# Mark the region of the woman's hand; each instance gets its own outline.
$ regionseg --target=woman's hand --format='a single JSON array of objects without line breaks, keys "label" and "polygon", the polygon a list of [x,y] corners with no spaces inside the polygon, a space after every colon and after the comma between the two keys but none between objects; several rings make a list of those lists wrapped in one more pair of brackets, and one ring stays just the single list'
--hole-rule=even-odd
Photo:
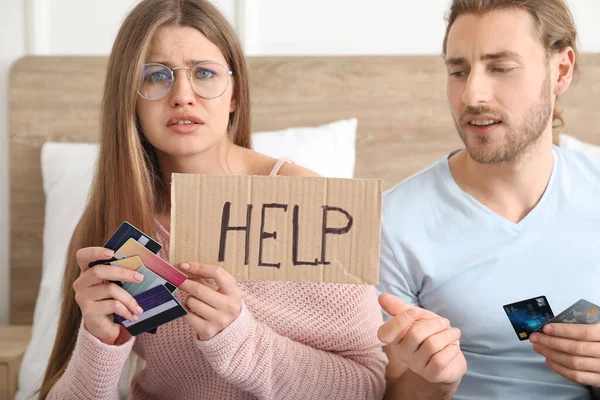
[{"label": "woman's hand", "polygon": [[[192,275],[198,276],[201,278],[188,278],[179,288],[189,294],[185,303],[190,313],[184,317],[185,321],[194,328],[200,340],[207,340],[212,338],[228,326],[239,316],[242,305],[242,293],[232,275],[219,266],[205,264],[194,262],[187,262],[180,265],[182,270]],[[208,279],[214,280],[216,286],[207,282]]]},{"label": "woman's hand", "polygon": [[121,325],[114,322],[113,312],[129,320],[137,320],[143,311],[131,295],[116,284],[108,281],[117,281],[138,283],[143,280],[143,275],[135,271],[113,265],[97,265],[91,268],[87,265],[95,260],[109,259],[114,255],[112,250],[99,247],[89,247],[78,250],[76,254],[77,261],[81,271],[81,275],[74,283],[75,299],[81,310],[84,325],[89,332],[105,344],[114,345],[119,345],[128,341],[131,337],[128,331]]}]

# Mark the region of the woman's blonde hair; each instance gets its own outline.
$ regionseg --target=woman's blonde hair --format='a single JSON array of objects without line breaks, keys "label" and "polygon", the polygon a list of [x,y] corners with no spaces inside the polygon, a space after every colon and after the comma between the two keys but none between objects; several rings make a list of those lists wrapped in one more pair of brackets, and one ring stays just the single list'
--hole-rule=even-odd
[{"label": "woman's blonde hair", "polygon": [[[573,17],[565,0],[453,0],[447,18],[447,27],[443,45],[443,54],[446,55],[448,35],[453,24],[460,15],[469,14],[482,15],[496,10],[513,8],[525,10],[532,16],[536,30],[544,46],[547,55],[558,53],[568,47],[573,49],[576,62],[579,58],[577,43],[577,33]],[[560,107],[556,103],[553,112],[553,130],[555,143],[565,125]],[[579,72],[577,61],[575,67],[575,73]]]},{"label": "woman's blonde hair", "polygon": [[232,142],[243,147],[250,148],[250,107],[247,69],[242,49],[236,34],[224,16],[207,0],[142,0],[131,12],[123,22],[114,44],[109,58],[102,103],[100,149],[97,169],[88,204],[70,242],[62,290],[63,299],[57,335],[39,394],[42,400],[64,373],[72,354],[82,319],[81,312],[75,300],[72,285],[81,272],[74,255],[79,248],[102,245],[116,228],[126,220],[148,234],[155,232],[154,215],[166,212],[169,203],[153,147],[145,139],[136,116],[137,84],[155,32],[163,26],[171,25],[191,27],[197,29],[219,48],[233,74],[233,96],[237,107],[229,116],[228,135]]}]

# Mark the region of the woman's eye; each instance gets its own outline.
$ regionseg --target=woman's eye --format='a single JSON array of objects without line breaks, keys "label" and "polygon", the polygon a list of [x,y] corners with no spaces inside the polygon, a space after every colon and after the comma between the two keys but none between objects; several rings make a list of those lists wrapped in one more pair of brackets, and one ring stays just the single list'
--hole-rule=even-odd
[{"label": "woman's eye", "polygon": [[202,79],[209,79],[216,75],[215,74],[213,71],[207,69],[198,69],[195,74],[197,78]]},{"label": "woman's eye", "polygon": [[166,81],[170,79],[169,74],[163,71],[158,71],[160,72],[154,72],[148,75],[147,77],[147,81],[154,83],[158,83]]}]

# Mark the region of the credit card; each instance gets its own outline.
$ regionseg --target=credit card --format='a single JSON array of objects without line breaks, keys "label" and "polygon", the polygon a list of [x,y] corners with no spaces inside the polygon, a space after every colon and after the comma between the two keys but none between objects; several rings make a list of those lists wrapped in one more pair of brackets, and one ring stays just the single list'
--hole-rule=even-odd
[{"label": "credit card", "polygon": [[115,314],[115,321],[121,324],[134,336],[153,330],[158,327],[183,316],[187,314],[187,311],[169,291],[166,287],[159,285],[134,297],[139,305],[144,311],[137,321],[131,321]]},{"label": "credit card", "polygon": [[[104,245],[104,247],[115,251],[125,244],[128,239],[133,239],[135,240],[152,252],[156,254],[161,250],[162,246],[153,239],[129,223],[125,221],[119,227],[111,236]],[[112,261],[116,258],[109,260],[97,260],[89,263],[89,267],[105,263],[109,261]]]},{"label": "credit card", "polygon": [[518,337],[522,341],[528,339],[530,334],[534,332],[554,317],[552,310],[545,296],[540,296],[509,304],[503,306],[504,310]]},{"label": "credit card", "polygon": [[121,287],[124,289],[134,297],[142,293],[155,287],[161,285],[165,286],[163,285],[168,282],[151,271],[144,266],[142,266],[136,271],[141,274],[144,275],[144,279],[138,283],[128,282],[124,282]]},{"label": "credit card", "polygon": [[114,257],[117,259],[123,259],[128,257],[139,256],[141,259],[144,266],[153,272],[172,284],[176,287],[178,287],[188,278],[184,274],[153,253],[134,239],[130,238],[115,252]]},{"label": "credit card", "polygon": [[126,258],[109,262],[110,265],[118,266],[131,270],[136,271],[141,267],[143,266],[143,262],[139,256],[134,256]]},{"label": "credit card", "polygon": [[[599,306],[584,299],[581,299],[563,311],[546,323],[559,323],[582,324],[595,324],[600,322],[600,306]],[[543,326],[537,329],[540,332]]]},{"label": "credit card", "polygon": [[[118,266],[142,273],[146,276],[145,270],[149,272],[161,280],[161,284],[165,285],[171,293],[175,293],[177,289],[174,285],[153,273],[144,266],[142,261],[139,256],[135,256],[113,261],[108,264]],[[142,286],[148,283],[146,277],[144,279],[140,284],[132,283],[126,283],[120,282],[120,286],[125,288],[125,285],[131,285]],[[143,266],[145,271],[140,271]],[[151,276],[152,280],[154,278]],[[153,285],[153,287],[157,285]],[[126,289],[128,292],[130,291]]]},{"label": "credit card", "polygon": [[107,241],[104,246],[104,247],[115,251],[121,247],[128,239],[132,238],[134,239],[149,250],[156,254],[162,249],[161,245],[153,239],[129,223],[125,221],[120,226]]}]

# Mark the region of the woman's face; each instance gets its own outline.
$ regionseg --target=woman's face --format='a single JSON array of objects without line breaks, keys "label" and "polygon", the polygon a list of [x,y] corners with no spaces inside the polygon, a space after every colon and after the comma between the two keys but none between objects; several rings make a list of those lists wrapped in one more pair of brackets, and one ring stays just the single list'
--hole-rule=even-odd
[{"label": "woman's face", "polygon": [[[209,150],[227,138],[227,129],[230,113],[234,111],[236,104],[232,98],[233,88],[233,80],[226,71],[214,63],[222,64],[228,71],[229,67],[221,51],[200,32],[194,28],[177,26],[166,26],[157,30],[153,38],[146,63],[166,64],[169,68],[186,67],[193,70],[175,69],[173,82],[169,71],[158,65],[145,68],[141,82],[139,92],[148,97],[158,97],[167,93],[162,99],[151,100],[138,96],[136,108],[144,136],[155,147],[156,151],[164,155],[178,158],[190,156]],[[222,92],[219,97],[209,99],[201,97],[194,89],[190,80],[191,73],[196,90],[206,97],[212,97]],[[171,80],[172,85],[167,94]]]}]

